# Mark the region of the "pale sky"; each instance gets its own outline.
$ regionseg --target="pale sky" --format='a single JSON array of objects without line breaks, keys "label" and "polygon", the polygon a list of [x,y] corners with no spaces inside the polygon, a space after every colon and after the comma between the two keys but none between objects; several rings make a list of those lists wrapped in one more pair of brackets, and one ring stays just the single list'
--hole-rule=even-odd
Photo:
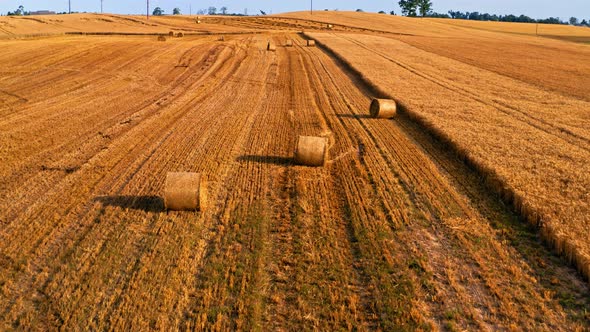
[{"label": "pale sky", "polygon": [[[491,14],[524,14],[534,18],[559,17],[563,20],[568,20],[572,15],[581,19],[590,19],[590,0],[478,0],[433,0],[434,10],[441,13],[445,13],[449,10],[472,11],[487,12]],[[171,14],[173,7],[179,7],[183,14],[188,14],[190,5],[194,14],[198,9],[213,6],[219,8],[225,5],[230,12],[243,12],[247,8],[249,14],[258,14],[260,9],[270,13],[278,13],[290,11],[309,10],[310,0],[279,1],[257,0],[150,0],[150,8],[158,6],[164,9],[165,13]],[[348,0],[313,0],[313,7],[318,10],[328,9],[353,10],[360,8],[368,12],[377,12],[381,10],[388,12],[392,10],[399,14],[399,8],[396,1],[374,0],[370,1]],[[13,11],[21,4],[28,10],[39,10],[43,9],[61,12],[68,10],[68,0],[0,0],[0,12],[5,15],[8,10]],[[125,14],[145,14],[146,4],[145,0],[103,0],[105,12]],[[96,12],[100,11],[100,0],[70,0],[72,4],[72,11],[79,11]]]}]

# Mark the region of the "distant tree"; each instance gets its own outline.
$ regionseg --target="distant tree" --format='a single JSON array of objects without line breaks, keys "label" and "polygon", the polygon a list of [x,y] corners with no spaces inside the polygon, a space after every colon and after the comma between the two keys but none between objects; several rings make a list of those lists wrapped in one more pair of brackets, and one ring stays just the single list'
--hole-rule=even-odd
[{"label": "distant tree", "polygon": [[390,15],[396,15],[394,11],[392,11],[394,10],[390,11]]},{"label": "distant tree", "polygon": [[356,9],[356,12],[365,12],[361,9]]},{"label": "distant tree", "polygon": [[430,13],[426,15],[426,17],[437,18],[451,18],[448,14],[444,13],[442,13],[430,12]]},{"label": "distant tree", "polygon": [[160,7],[156,7],[156,9],[155,7],[152,14],[155,16],[162,16],[164,13],[164,9],[163,11]]},{"label": "distant tree", "polygon": [[468,17],[469,20],[479,20],[480,16],[479,12],[473,12],[469,14]]},{"label": "distant tree", "polygon": [[569,24],[572,25],[578,25],[578,21],[579,22],[577,18],[575,17],[571,17],[569,20]]},{"label": "distant tree", "polygon": [[432,13],[427,14],[428,17],[434,17],[458,19],[488,21],[514,22],[523,23],[557,24],[569,24],[565,22],[561,22],[559,18],[550,17],[545,19],[534,19],[525,15],[516,16],[511,14],[509,15],[500,15],[484,13],[474,12],[464,12],[449,10],[448,15],[444,14]]},{"label": "distant tree", "polygon": [[585,20],[587,19],[583,19],[580,24],[580,25],[584,26],[588,26],[589,25],[587,21]]},{"label": "distant tree", "polygon": [[559,18],[551,17],[550,17],[546,19],[537,20],[538,23],[547,24],[563,24],[560,20]]},{"label": "distant tree", "polygon": [[177,7],[173,9],[173,15],[179,15],[181,14],[181,10]]},{"label": "distant tree", "polygon": [[402,14],[406,16],[415,17],[417,12],[418,4],[417,5],[417,0],[400,0],[398,3],[402,11]]},{"label": "distant tree", "polygon": [[229,9],[225,6],[221,7],[220,10],[222,15],[226,15],[228,10]]},{"label": "distant tree", "polygon": [[422,17],[426,17],[428,14],[432,13],[432,1],[430,0],[417,0],[417,7],[419,8],[419,12]]},{"label": "distant tree", "polygon": [[525,15],[521,15],[517,18],[517,22],[526,23],[533,23],[537,21]]},{"label": "distant tree", "polygon": [[197,14],[200,15],[205,15],[207,13],[207,9],[199,9],[198,11],[197,9]]},{"label": "distant tree", "polygon": [[208,8],[208,14],[211,15],[216,15],[217,11],[217,8],[212,6]]},{"label": "distant tree", "polygon": [[386,12],[382,10],[377,13],[381,14],[386,14]]}]

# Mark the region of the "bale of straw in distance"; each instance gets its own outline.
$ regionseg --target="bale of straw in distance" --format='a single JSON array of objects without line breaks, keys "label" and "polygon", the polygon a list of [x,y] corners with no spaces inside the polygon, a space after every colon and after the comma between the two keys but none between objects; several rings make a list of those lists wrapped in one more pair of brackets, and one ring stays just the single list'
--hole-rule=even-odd
[{"label": "bale of straw in distance", "polygon": [[311,166],[323,166],[325,162],[327,153],[328,145],[328,139],[325,137],[299,136],[296,148],[294,155],[294,159],[295,163],[302,165]]},{"label": "bale of straw in distance", "polygon": [[174,35],[174,33],[175,32],[171,31],[168,33],[169,37],[173,37]]},{"label": "bale of straw in distance", "polygon": [[178,32],[180,33],[177,33],[177,37],[179,38],[184,37],[184,34],[182,32]]},{"label": "bale of straw in distance", "polygon": [[285,44],[286,47],[292,47],[293,45],[293,41],[290,39],[288,39]]},{"label": "bale of straw in distance", "polygon": [[273,43],[269,42],[268,41],[267,47],[267,51],[272,51],[272,52],[276,51],[276,47]]},{"label": "bale of straw in distance", "polygon": [[165,36],[161,35],[158,37],[158,41],[166,41],[167,40]]},{"label": "bale of straw in distance", "polygon": [[187,210],[203,210],[206,205],[207,196],[206,187],[206,181],[200,173],[182,172],[169,172],[166,177],[164,193],[164,202],[166,210],[176,210],[180,211]]},{"label": "bale of straw in distance", "polygon": [[376,118],[391,118],[395,116],[397,112],[397,108],[395,100],[385,99],[373,99],[370,106],[370,113],[371,117]]},{"label": "bale of straw in distance", "polygon": [[315,40],[307,40],[307,46],[310,47],[314,47],[315,45]]}]

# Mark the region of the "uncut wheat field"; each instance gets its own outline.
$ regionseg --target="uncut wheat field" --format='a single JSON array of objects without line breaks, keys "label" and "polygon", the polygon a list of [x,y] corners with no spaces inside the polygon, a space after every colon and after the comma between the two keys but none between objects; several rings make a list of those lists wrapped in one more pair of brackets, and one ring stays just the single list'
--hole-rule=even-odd
[{"label": "uncut wheat field", "polygon": [[[0,18],[0,330],[71,331],[82,330],[309,331],[589,331],[590,320],[590,29],[546,25],[538,38],[528,24],[478,23],[345,12],[294,13],[261,17],[151,17],[86,14]],[[196,211],[170,211],[164,195],[168,172],[196,172],[206,179],[207,204]],[[323,167],[301,166],[293,156],[300,136],[318,136],[328,143]],[[395,99],[398,113],[391,119],[371,118],[368,108],[374,98]]]}]

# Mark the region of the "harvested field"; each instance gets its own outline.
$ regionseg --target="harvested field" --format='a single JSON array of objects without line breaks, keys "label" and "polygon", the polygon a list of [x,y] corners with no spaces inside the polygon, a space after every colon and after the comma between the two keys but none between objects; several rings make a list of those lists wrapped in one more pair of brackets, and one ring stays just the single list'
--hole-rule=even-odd
[{"label": "harvested field", "polygon": [[585,276],[589,277],[587,263],[590,259],[590,183],[590,119],[588,115],[590,103],[537,89],[533,86],[420,50],[402,42],[380,37],[312,34],[360,73],[379,90],[397,97],[405,106],[410,116],[414,117],[451,145],[461,157],[467,158],[474,167],[487,176],[491,186],[500,194],[508,197],[526,219],[541,226],[548,242],[558,242],[558,238],[563,237],[568,245],[557,245],[559,251],[577,264]]},{"label": "harvested field", "polygon": [[547,24],[527,24],[507,22],[476,21],[472,20],[456,20],[434,19],[437,23],[447,24],[475,29],[488,30],[486,31],[501,32],[515,34],[521,34],[533,36],[549,36],[559,38],[569,39],[573,37],[585,38],[590,39],[590,28],[567,25]]},{"label": "harvested field", "polygon": [[[566,40],[590,38],[590,29],[586,28],[557,25],[540,25],[539,32],[552,38],[533,38],[526,35],[525,31],[534,31],[535,24],[477,22],[458,20],[428,19],[416,19],[386,15],[377,15],[366,13],[340,12],[336,15],[329,12],[318,12],[311,16],[307,11],[280,15],[292,19],[321,21],[330,22],[345,29],[341,31],[386,36],[398,39],[428,52],[433,53],[519,80],[566,95],[590,101],[590,66],[586,65],[588,58],[588,45],[569,42]],[[510,29],[516,29],[516,33],[505,33]],[[553,40],[557,37],[563,40]]]},{"label": "harvested field", "polygon": [[[543,90],[549,90],[568,96],[590,101],[590,67],[585,65],[588,58],[589,46],[543,38],[512,36],[508,36],[500,38],[476,38],[454,37],[438,38],[401,36],[400,40],[428,52],[433,53],[470,65],[530,84],[535,85]],[[462,45],[456,48],[448,45]]]},{"label": "harvested field", "polygon": [[[587,280],[576,270],[588,247],[588,152],[590,139],[588,101],[507,76],[410,45],[398,35],[365,31],[360,25],[350,34],[337,24],[355,14],[321,13],[332,18],[318,23],[296,18],[297,13],[277,18],[206,18],[197,26],[193,17],[155,17],[146,27],[139,17],[65,15],[63,21],[95,18],[127,23],[126,32],[166,34],[171,30],[184,32],[184,38],[170,38],[164,43],[153,36],[77,35],[25,38],[33,28],[19,27],[0,43],[4,52],[0,52],[0,330],[323,330],[492,330],[585,331],[590,325],[590,292]],[[199,211],[165,211],[166,175],[171,172],[195,172],[188,184],[192,195],[206,178],[206,206],[179,206]],[[323,167],[298,166],[293,154],[300,136],[322,137],[327,145]],[[369,106],[373,98],[393,98],[399,103],[395,119],[370,118]],[[218,36],[196,36],[183,28],[190,26],[229,34],[221,44]],[[422,21],[399,18],[400,25],[419,33]],[[541,218],[545,229],[525,223],[521,217]],[[556,246],[579,256],[563,258],[553,253]],[[294,45],[267,52],[268,45],[283,45],[290,39]],[[306,36],[295,33],[298,25],[311,27]],[[306,47],[308,36],[319,42],[316,47]],[[334,32],[322,32],[329,23],[334,25]],[[507,205],[518,197],[517,210]],[[543,234],[549,224],[554,234]],[[541,240],[556,239],[554,246]],[[349,23],[364,20],[366,13]]]},{"label": "harvested field", "polygon": [[[0,17],[0,38],[16,38],[28,35],[51,35],[71,32],[102,33],[122,34],[131,33],[167,33],[172,29],[186,33],[216,33],[229,31],[219,20],[205,20],[201,24],[197,24],[194,18],[186,16],[151,17],[147,21],[145,16],[137,16],[106,14],[102,15],[96,14],[73,14],[71,15],[58,15],[27,17],[7,16]],[[247,32],[252,30],[233,26],[231,32]]]}]

